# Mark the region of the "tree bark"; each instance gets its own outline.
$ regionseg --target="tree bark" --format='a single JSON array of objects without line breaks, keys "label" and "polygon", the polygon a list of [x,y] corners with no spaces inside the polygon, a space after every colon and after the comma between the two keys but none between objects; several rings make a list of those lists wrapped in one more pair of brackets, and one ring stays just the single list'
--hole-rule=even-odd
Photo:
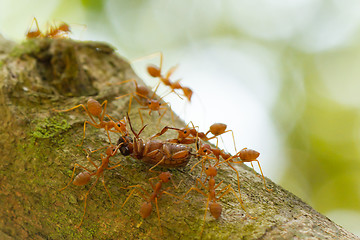
[{"label": "tree bark", "polygon": [[[151,215],[144,221],[139,214],[139,208],[144,199],[135,194],[120,211],[120,207],[131,191],[125,187],[137,184],[150,191],[149,179],[155,175],[148,171],[149,166],[138,160],[130,157],[116,156],[116,160],[122,160],[123,168],[105,171],[104,176],[106,185],[115,204],[114,209],[100,180],[92,190],[87,200],[87,208],[84,220],[80,230],[75,227],[80,221],[83,214],[85,195],[92,185],[76,186],[72,184],[62,192],[58,191],[69,182],[75,162],[91,168],[83,149],[96,149],[109,144],[105,131],[88,126],[83,147],[76,147],[81,141],[83,133],[83,121],[89,120],[82,108],[64,113],[56,113],[51,109],[66,109],[86,102],[90,96],[100,102],[108,100],[107,113],[117,119],[123,119],[128,109],[128,98],[114,99],[135,90],[132,82],[119,85],[108,85],[135,77],[139,83],[143,83],[134,73],[128,63],[116,54],[111,46],[97,42],[79,42],[63,39],[56,40],[44,39],[27,40],[20,44],[15,44],[0,37],[0,115],[2,123],[0,127],[0,183],[0,239],[187,239],[200,238],[201,229],[204,225],[202,239],[359,239],[313,209],[297,197],[267,179],[265,184],[274,190],[270,192],[265,189],[261,178],[246,166],[237,167],[240,177],[242,198],[247,211],[255,220],[247,216],[234,196],[230,193],[220,200],[223,210],[221,217],[216,221],[208,212],[204,220],[206,198],[195,191],[188,195],[187,201],[173,202],[177,200],[164,194],[158,201],[163,235],[160,230],[155,205]],[[195,179],[200,176],[200,166],[190,173],[190,168],[197,162],[193,157],[187,167],[176,169],[170,169],[175,182],[182,182],[177,190],[168,190],[180,197],[195,184]],[[223,187],[231,183],[237,193],[237,183],[236,172],[224,165],[218,171],[216,182],[224,181]],[[146,113],[143,121],[148,125],[140,136],[145,139],[159,130],[157,113],[150,116]],[[130,117],[135,128],[138,132],[142,126],[136,107],[140,106],[134,101]],[[168,112],[160,124],[180,127],[185,125],[179,120],[172,124],[171,116]],[[169,131],[162,139],[176,137],[177,133]],[[90,156],[99,165],[99,153],[95,153]],[[111,141],[116,142],[119,135],[111,132]]]}]

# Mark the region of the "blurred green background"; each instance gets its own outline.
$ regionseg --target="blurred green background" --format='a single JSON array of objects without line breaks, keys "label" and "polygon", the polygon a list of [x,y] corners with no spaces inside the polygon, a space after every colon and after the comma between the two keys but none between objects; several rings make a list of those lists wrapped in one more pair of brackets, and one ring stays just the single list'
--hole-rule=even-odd
[{"label": "blurred green background", "polygon": [[[47,23],[63,21],[71,25],[74,39],[106,41],[116,47],[119,54],[131,60],[159,51],[164,52],[164,70],[179,63],[174,79],[182,78],[183,85],[191,87],[195,93],[194,100],[189,104],[175,96],[170,96],[166,99],[180,116],[186,121],[192,120],[204,132],[213,122],[224,122],[234,131],[238,150],[244,147],[252,148],[261,152],[260,160],[265,174],[277,183],[299,196],[316,209],[355,234],[360,235],[360,133],[360,0],[243,0],[155,1],[133,0],[119,1],[115,0],[15,1],[0,0],[0,34],[9,39],[22,42],[34,16],[38,19],[41,29],[45,29]],[[158,83],[146,74],[145,66],[150,63],[158,64],[159,58],[137,60],[133,65],[137,72],[151,87]],[[234,153],[231,136],[224,136],[225,148]],[[166,92],[166,88],[161,88],[160,94]]]}]

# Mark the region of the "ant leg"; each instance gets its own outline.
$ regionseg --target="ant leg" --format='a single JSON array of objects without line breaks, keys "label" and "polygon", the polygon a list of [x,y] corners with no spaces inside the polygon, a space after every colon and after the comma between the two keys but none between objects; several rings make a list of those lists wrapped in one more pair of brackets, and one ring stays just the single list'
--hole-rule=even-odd
[{"label": "ant leg", "polygon": [[97,177],[96,181],[94,183],[90,188],[86,194],[85,197],[84,207],[84,211],[80,224],[77,226],[75,227],[79,228],[80,228],[80,227],[82,224],[86,211],[87,203],[87,199],[88,195],[93,188],[95,186],[99,179],[99,177]]},{"label": "ant leg", "polygon": [[110,200],[112,204],[112,209],[114,207],[114,203],[111,197],[110,193],[105,184],[104,176],[102,176],[102,179],[103,185],[107,193],[107,195],[108,195]]},{"label": "ant leg", "polygon": [[[89,155],[86,156],[87,159],[95,168],[98,169],[98,166],[90,159]],[[103,155],[101,154],[101,157],[103,157]],[[84,149],[85,150],[85,149]],[[86,152],[86,151],[85,152]]]},{"label": "ant leg", "polygon": [[[196,187],[191,187],[182,197],[178,197],[181,199],[179,200],[184,200],[185,197],[192,191],[196,191],[203,195],[203,196],[207,197],[207,193],[206,195],[203,191]],[[179,201],[175,202],[178,203],[178,202]]]},{"label": "ant leg", "polygon": [[190,172],[193,171],[193,170],[198,164],[203,163],[204,159],[204,158],[205,157],[201,158],[201,160],[196,163],[191,169]]},{"label": "ant leg", "polygon": [[[105,146],[103,147],[102,147],[98,149],[90,151],[92,153],[96,152],[103,149],[108,147],[109,146]],[[84,150],[85,150],[85,149],[84,148]],[[89,150],[90,150],[90,149],[89,148]]]},{"label": "ant leg", "polygon": [[181,200],[183,200],[181,198],[177,196],[166,191],[162,191],[162,193],[166,194],[173,197],[178,199]]},{"label": "ant leg", "polygon": [[207,201],[204,215],[204,219],[203,222],[204,222],[201,230],[200,237],[201,238],[205,225],[205,223],[207,211],[209,204],[210,199],[208,196]]},{"label": "ant leg", "polygon": [[86,123],[87,123],[96,128],[99,128],[99,126],[92,123],[88,121],[84,121],[84,131],[83,138],[81,144],[76,145],[79,146],[79,147],[83,145],[83,142],[85,138],[86,127]]},{"label": "ant leg", "polygon": [[60,192],[66,189],[71,183],[73,179],[76,168],[79,167],[85,170],[90,173],[91,173],[91,171],[83,166],[76,163],[75,163],[72,174],[71,178],[67,185],[59,190]]},{"label": "ant leg", "polygon": [[243,203],[242,199],[237,196],[234,190],[231,186],[230,184],[225,187],[219,192],[215,195],[221,194],[219,193],[223,192],[221,196],[217,199],[219,200],[224,196],[230,192],[236,197],[244,211],[245,211],[247,216],[248,216],[252,219],[256,219],[256,217],[251,216],[246,210],[243,204]]},{"label": "ant leg", "polygon": [[104,104],[104,106],[101,117],[99,117],[99,121],[102,122],[103,122],[103,118],[104,118],[107,106],[107,100],[104,100],[100,107],[102,108],[103,106]]},{"label": "ant leg", "polygon": [[159,225],[162,236],[163,234],[163,233],[161,225],[160,216],[159,212],[158,203],[157,199],[159,198],[155,197],[155,202],[157,213]]},{"label": "ant leg", "polygon": [[260,169],[261,173],[264,183],[265,189],[270,192],[271,191],[273,191],[273,189],[270,189],[266,187],[265,177],[264,177],[260,164],[258,160],[254,160],[257,162]]},{"label": "ant leg", "polygon": [[159,162],[149,169],[150,172],[158,173],[158,171],[154,171],[151,169],[153,169],[160,164],[165,161],[165,155]]},{"label": "ant leg", "polygon": [[91,119],[94,123],[96,123],[92,116],[85,106],[82,104],[80,104],[76,106],[69,109],[61,110],[52,109],[53,111],[58,112],[67,112],[75,109],[79,107],[81,107],[85,110],[87,114]]},{"label": "ant leg", "polygon": [[145,108],[138,108],[138,112],[140,116],[141,120],[143,126],[144,123],[143,118],[140,110],[145,110],[143,109],[148,110]]},{"label": "ant leg", "polygon": [[130,188],[134,188],[130,193],[129,195],[124,202],[121,207],[119,211],[120,212],[121,210],[125,205],[130,198],[133,194],[136,190],[140,196],[146,201],[147,200],[145,196],[142,194],[141,193],[137,188],[139,188],[145,192],[143,193],[146,193],[148,195],[147,191],[144,189],[139,185],[132,185],[134,186],[130,186],[125,189]]},{"label": "ant leg", "polygon": [[108,138],[111,146],[113,146],[110,138],[109,133],[108,127],[106,124],[105,129],[107,133]]},{"label": "ant leg", "polygon": [[230,167],[231,168],[236,172],[237,176],[238,186],[238,190],[240,199],[242,199],[241,196],[240,184],[239,175],[238,171],[228,162],[227,163]]}]

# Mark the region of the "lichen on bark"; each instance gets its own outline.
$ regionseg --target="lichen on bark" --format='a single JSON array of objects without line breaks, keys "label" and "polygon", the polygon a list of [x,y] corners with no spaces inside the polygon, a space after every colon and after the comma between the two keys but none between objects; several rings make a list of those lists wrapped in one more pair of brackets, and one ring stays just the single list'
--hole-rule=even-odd
[{"label": "lichen on bark", "polygon": [[[210,239],[290,239],[319,238],[358,239],[356,237],[317,212],[298,198],[267,179],[267,185],[274,190],[270,192],[265,190],[261,179],[250,169],[245,166],[239,167],[242,197],[247,210],[255,219],[248,218],[234,197],[230,194],[220,200],[223,210],[222,216],[217,220],[208,214],[203,222],[206,199],[201,195],[196,193],[189,195],[188,201],[175,204],[172,198],[165,196],[159,200],[159,208],[164,235],[160,234],[157,217],[155,211],[145,220],[141,219],[138,210],[143,200],[138,196],[133,197],[120,212],[119,209],[129,193],[124,187],[139,184],[150,191],[148,179],[154,176],[142,162],[132,158],[118,156],[123,162],[124,167],[104,172],[105,180],[115,204],[114,209],[100,181],[88,197],[87,211],[80,231],[74,227],[79,223],[83,213],[84,196],[91,184],[81,187],[71,185],[62,192],[57,191],[66,185],[70,179],[74,163],[91,166],[87,160],[83,148],[95,149],[108,144],[107,136],[103,130],[88,127],[83,147],[77,147],[82,138],[84,121],[87,117],[81,108],[67,113],[55,113],[52,109],[65,109],[85,102],[90,96],[101,102],[108,99],[107,113],[114,118],[121,119],[126,115],[128,104],[126,97],[115,101],[115,97],[125,94],[133,90],[132,82],[121,85],[108,85],[127,79],[134,78],[141,82],[132,70],[129,64],[116,54],[113,48],[104,43],[41,39],[29,40],[19,44],[15,44],[0,37],[0,117],[2,121],[0,128],[0,203],[2,207],[0,211],[0,238],[5,239],[163,239],[188,239],[199,238],[200,229],[205,224],[203,239]],[[182,195],[193,185],[200,172],[200,167],[190,173],[190,167],[194,164],[195,158],[189,165],[180,169],[171,169],[175,182],[183,181],[179,189],[171,191],[177,195]],[[217,182],[224,180],[224,186],[231,183],[236,190],[237,182],[235,172],[224,166],[218,171]],[[149,124],[142,135],[143,139],[159,130],[156,125],[158,115],[148,116],[144,113],[145,122]],[[141,124],[135,104],[131,116],[135,129],[140,130]],[[168,113],[162,121],[162,125],[173,125]],[[111,133],[111,138],[115,143],[119,136]],[[178,119],[175,124],[179,127],[185,125]],[[93,154],[92,159],[99,159],[99,154]],[[164,138],[177,135],[170,132]]]}]

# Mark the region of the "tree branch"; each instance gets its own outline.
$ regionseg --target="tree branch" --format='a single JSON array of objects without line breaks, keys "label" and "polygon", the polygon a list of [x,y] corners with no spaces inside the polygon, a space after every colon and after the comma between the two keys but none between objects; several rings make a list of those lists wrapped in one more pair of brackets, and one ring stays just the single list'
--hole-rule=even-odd
[{"label": "tree branch", "polygon": [[[155,206],[152,215],[143,221],[139,214],[139,209],[143,199],[135,193],[120,212],[119,209],[132,189],[123,189],[132,185],[140,185],[147,190],[151,190],[148,179],[155,176],[148,171],[149,166],[134,158],[117,155],[115,161],[121,160],[125,168],[118,168],[104,172],[105,183],[115,203],[114,209],[101,182],[91,191],[87,200],[87,210],[81,230],[75,228],[82,218],[85,194],[92,185],[79,186],[71,185],[62,192],[57,191],[65,186],[70,179],[74,164],[77,163],[93,169],[91,163],[87,161],[83,148],[97,149],[108,144],[107,136],[104,130],[87,127],[85,141],[82,148],[75,146],[81,142],[84,120],[89,120],[82,108],[65,113],[55,113],[51,109],[66,109],[86,102],[90,96],[100,102],[108,100],[107,114],[117,119],[122,119],[126,114],[128,107],[128,98],[114,99],[118,96],[128,93],[134,89],[132,82],[119,85],[107,85],[132,78],[142,82],[134,73],[129,64],[118,56],[111,47],[106,44],[95,42],[77,42],[69,40],[34,39],[16,45],[0,37],[0,116],[2,123],[0,127],[0,182],[0,200],[1,204],[0,217],[0,238],[5,239],[59,239],[64,238],[83,239],[87,238],[102,239],[191,239],[200,237],[201,227],[205,224],[202,238],[207,239],[292,239],[296,238],[343,239],[359,239],[354,235],[348,232],[317,212],[298,198],[267,179],[267,186],[273,189],[271,193],[265,189],[261,178],[246,166],[237,167],[240,177],[242,198],[248,213],[257,219],[250,219],[232,194],[227,195],[219,201],[223,208],[222,216],[216,221],[209,213],[203,222],[206,200],[201,194],[194,192],[189,195],[188,202],[173,203],[178,200],[164,194],[159,201],[159,208],[164,236],[160,233]],[[178,196],[182,195],[192,187],[200,173],[200,166],[190,173],[190,168],[197,160],[192,158],[189,165],[183,168],[170,170],[175,182],[183,181],[179,189],[169,191]],[[223,186],[230,184],[237,190],[237,180],[235,171],[222,165],[215,182],[225,181]],[[145,139],[161,129],[156,125],[158,117],[156,113],[151,116],[144,114],[144,121],[149,125],[140,136]],[[138,105],[135,101],[131,115],[131,119],[137,132],[141,127],[141,122],[136,109]],[[162,120],[163,125],[174,126],[169,112]],[[100,155],[92,154],[91,159],[99,165]],[[177,134],[168,132],[162,138],[176,137]],[[111,132],[112,141],[116,142],[119,135]],[[181,121],[176,120],[175,127],[185,126]]]}]

